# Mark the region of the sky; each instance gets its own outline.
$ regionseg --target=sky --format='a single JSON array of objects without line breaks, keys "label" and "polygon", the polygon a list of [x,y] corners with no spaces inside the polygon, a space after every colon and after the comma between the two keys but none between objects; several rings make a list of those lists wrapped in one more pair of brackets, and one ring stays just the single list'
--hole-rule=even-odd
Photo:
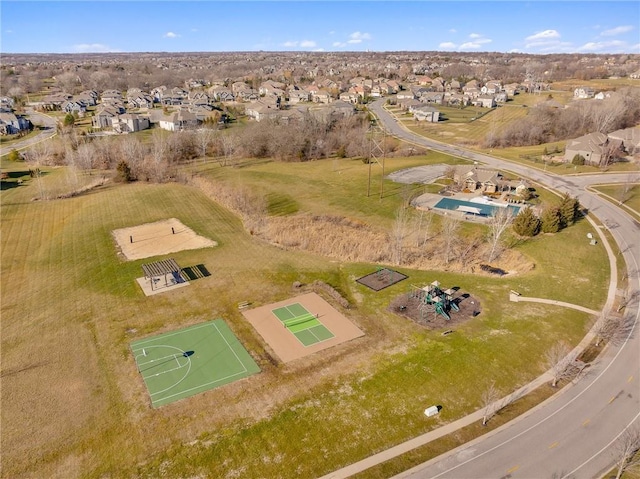
[{"label": "sky", "polygon": [[1,0],[0,5],[0,53],[173,52],[278,51],[433,51],[551,53],[640,53],[640,2],[634,0],[624,1],[535,0],[525,1],[353,1],[206,1],[133,1],[106,0],[89,2],[72,0],[58,1]]}]

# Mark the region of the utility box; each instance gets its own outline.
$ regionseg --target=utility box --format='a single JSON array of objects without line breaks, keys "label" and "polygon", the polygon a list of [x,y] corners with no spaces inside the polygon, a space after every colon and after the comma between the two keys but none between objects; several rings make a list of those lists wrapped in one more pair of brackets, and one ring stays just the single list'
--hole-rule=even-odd
[{"label": "utility box", "polygon": [[439,412],[439,410],[437,406],[432,406],[426,409],[425,409],[424,413],[427,417],[431,417],[437,415]]}]

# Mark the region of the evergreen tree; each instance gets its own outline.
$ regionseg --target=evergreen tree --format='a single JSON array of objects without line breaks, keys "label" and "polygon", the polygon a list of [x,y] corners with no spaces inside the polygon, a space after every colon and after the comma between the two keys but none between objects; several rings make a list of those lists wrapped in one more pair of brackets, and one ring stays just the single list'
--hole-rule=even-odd
[{"label": "evergreen tree", "polygon": [[556,233],[561,229],[562,225],[562,220],[559,208],[556,206],[548,206],[543,212],[541,216],[541,228],[542,232],[547,233]]},{"label": "evergreen tree", "polygon": [[122,160],[117,164],[117,173],[116,180],[122,182],[130,182],[134,179],[130,168],[126,161]]},{"label": "evergreen tree", "polygon": [[64,126],[73,126],[75,122],[75,118],[73,114],[71,113],[67,113],[64,118],[63,122]]},{"label": "evergreen tree", "polygon": [[540,231],[540,219],[535,214],[531,208],[527,207],[517,215],[512,224],[513,230],[517,235],[530,237],[534,236]]},{"label": "evergreen tree", "polygon": [[578,217],[579,216],[580,204],[577,198],[573,197],[572,198],[569,194],[565,194],[562,199],[559,208],[561,220],[561,227],[563,228],[574,224]]}]

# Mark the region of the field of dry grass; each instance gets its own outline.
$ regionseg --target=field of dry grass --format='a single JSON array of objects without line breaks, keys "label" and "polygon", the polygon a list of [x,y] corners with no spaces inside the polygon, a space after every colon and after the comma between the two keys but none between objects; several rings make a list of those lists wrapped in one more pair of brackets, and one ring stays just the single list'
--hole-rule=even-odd
[{"label": "field of dry grass", "polygon": [[[577,344],[590,322],[588,315],[551,306],[508,303],[508,289],[517,289],[525,295],[547,297],[597,307],[604,299],[607,275],[606,258],[601,250],[574,247],[591,227],[583,221],[557,235],[542,236],[522,244],[512,239],[515,252],[536,266],[516,276],[503,278],[424,269],[398,268],[410,278],[376,294],[354,280],[376,269],[371,260],[328,258],[325,251],[312,252],[276,245],[246,231],[240,219],[197,188],[176,184],[104,185],[76,198],[33,202],[37,186],[28,179],[22,185],[2,191],[1,227],[2,319],[2,477],[270,477],[314,477],[461,416],[480,406],[479,390],[491,379],[506,394],[544,370],[544,352],[558,337]],[[399,205],[417,189],[385,183],[385,196],[366,196],[368,166],[356,159],[287,164],[259,161],[227,169],[213,163],[198,167],[208,180],[248,188],[265,196],[278,192],[280,205],[295,202],[296,215],[336,214],[379,233],[390,229]],[[263,370],[256,376],[155,410],[149,407],[147,394],[128,347],[132,340],[222,316]],[[366,336],[286,365],[279,363],[236,307],[243,300],[259,305],[282,300],[300,292],[291,286],[297,280],[307,287],[317,279],[333,286],[352,304],[348,310],[338,306],[330,297],[325,298],[365,332]],[[145,297],[134,282],[146,260],[121,262],[110,231],[170,218],[177,218],[198,234],[217,241],[218,247],[171,254],[183,266],[202,264],[213,274],[168,294]],[[446,337],[390,313],[387,305],[410,284],[425,284],[435,280],[470,291],[482,301],[484,313]],[[389,160],[386,171],[447,159],[431,153],[428,157]],[[436,422],[425,423],[422,409],[433,402],[446,406]],[[44,178],[48,187],[67,173],[61,168],[48,171]],[[480,226],[467,226],[463,235],[483,234]],[[322,231],[328,237],[341,235],[327,224]],[[384,245],[383,235],[373,239]]]}]

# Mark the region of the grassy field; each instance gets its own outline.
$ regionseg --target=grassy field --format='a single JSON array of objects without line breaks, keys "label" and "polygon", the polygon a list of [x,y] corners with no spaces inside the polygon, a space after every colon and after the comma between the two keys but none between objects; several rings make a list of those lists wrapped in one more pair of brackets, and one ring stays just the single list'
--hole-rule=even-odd
[{"label": "grassy field", "polygon": [[617,203],[624,200],[623,204],[626,210],[637,219],[640,220],[640,187],[637,183],[640,179],[637,175],[633,175],[629,178],[631,182],[636,181],[635,185],[631,184],[627,186],[623,185],[602,185],[594,187],[593,189],[605,195],[604,197],[610,201]]},{"label": "grassy field", "polygon": [[[176,184],[106,185],[80,197],[51,201],[31,201],[37,193],[35,184],[27,176],[23,185],[1,191],[2,204],[2,425],[3,477],[196,477],[316,477],[464,415],[480,406],[480,392],[493,380],[505,395],[545,371],[544,351],[560,339],[576,345],[592,320],[586,314],[541,304],[508,303],[508,290],[516,289],[527,295],[557,299],[595,308],[604,302],[608,272],[605,250],[590,247],[583,241],[591,228],[585,220],[557,235],[544,235],[513,246],[537,265],[530,273],[506,278],[401,269],[410,279],[376,293],[354,282],[356,278],[375,270],[375,265],[348,263],[272,246],[246,233],[239,219],[196,189]],[[357,160],[327,160],[301,163],[248,162],[235,169],[212,163],[198,167],[207,177],[230,184],[246,185],[266,196],[270,213],[281,215],[304,213],[343,215],[387,229],[391,224],[408,188],[385,182],[385,195],[366,196],[368,166]],[[220,317],[224,319],[261,368],[260,375],[154,410],[149,407],[148,396],[128,347],[131,341]],[[257,306],[293,297],[292,283],[322,280],[340,291],[353,306],[343,312],[367,334],[363,338],[285,366],[278,363],[236,306],[246,300]],[[123,262],[117,258],[111,230],[176,217],[197,233],[219,242],[217,247],[171,254],[183,267],[204,264],[213,275],[170,293],[145,298],[135,283],[146,260]],[[479,298],[483,313],[445,337],[389,313],[390,300],[407,291],[409,284],[427,284],[436,279],[444,285],[457,286]],[[386,171],[448,159],[432,153],[426,157],[387,160]],[[66,176],[65,168],[47,169],[43,180],[49,188]],[[444,405],[439,418],[426,421],[422,410],[431,403]],[[379,181],[380,167],[373,166],[374,181]]]}]

